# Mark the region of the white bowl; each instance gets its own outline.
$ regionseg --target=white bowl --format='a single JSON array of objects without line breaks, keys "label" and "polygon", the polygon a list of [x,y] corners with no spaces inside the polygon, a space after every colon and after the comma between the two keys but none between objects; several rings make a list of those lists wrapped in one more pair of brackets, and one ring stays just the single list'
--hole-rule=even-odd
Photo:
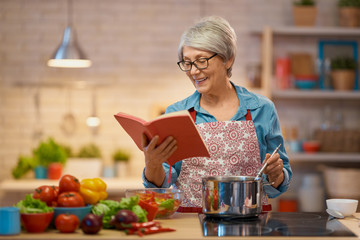
[{"label": "white bowl", "polygon": [[340,212],[345,216],[349,216],[353,215],[356,211],[357,210],[358,200],[350,199],[328,199],[326,200],[327,208],[330,209],[336,210]]}]

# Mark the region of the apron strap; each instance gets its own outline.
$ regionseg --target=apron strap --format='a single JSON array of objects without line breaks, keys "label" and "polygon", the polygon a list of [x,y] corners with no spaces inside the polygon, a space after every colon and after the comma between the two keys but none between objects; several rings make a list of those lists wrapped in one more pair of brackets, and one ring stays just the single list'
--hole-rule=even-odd
[{"label": "apron strap", "polygon": [[245,117],[247,121],[252,121],[252,119],[251,114],[249,109],[247,109],[247,115],[246,113]]},{"label": "apron strap", "polygon": [[194,122],[195,122],[196,118],[196,116],[197,112],[195,110],[193,106],[192,108],[191,108],[188,110]]}]

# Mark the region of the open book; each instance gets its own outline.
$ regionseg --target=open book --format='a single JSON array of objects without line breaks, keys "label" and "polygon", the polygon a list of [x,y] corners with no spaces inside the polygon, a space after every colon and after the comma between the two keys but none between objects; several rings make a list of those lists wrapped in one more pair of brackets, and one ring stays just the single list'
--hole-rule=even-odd
[{"label": "open book", "polygon": [[159,135],[159,144],[165,140],[169,136],[173,136],[177,142],[177,149],[167,161],[170,166],[183,159],[191,157],[210,157],[207,147],[199,133],[192,118],[187,110],[182,111],[174,112],[162,115],[150,121],[146,121],[137,117],[127,114],[121,112],[115,115],[114,116],[119,123],[137,145],[140,150],[142,150],[141,140],[143,132],[150,141],[154,136]]}]

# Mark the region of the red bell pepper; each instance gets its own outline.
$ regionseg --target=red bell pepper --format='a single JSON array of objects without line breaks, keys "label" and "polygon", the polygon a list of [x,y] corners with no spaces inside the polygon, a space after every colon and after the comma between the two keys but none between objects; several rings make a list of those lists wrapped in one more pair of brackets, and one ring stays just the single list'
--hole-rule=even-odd
[{"label": "red bell pepper", "polygon": [[146,210],[147,212],[147,219],[148,221],[152,221],[155,217],[158,210],[158,206],[154,204],[149,203],[142,200],[141,201],[140,199],[138,204],[141,208]]}]

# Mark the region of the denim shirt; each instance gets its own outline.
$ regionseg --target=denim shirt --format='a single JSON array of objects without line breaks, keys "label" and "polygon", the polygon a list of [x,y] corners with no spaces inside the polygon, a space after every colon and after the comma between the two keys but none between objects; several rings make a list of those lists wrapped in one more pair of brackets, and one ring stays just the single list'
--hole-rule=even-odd
[{"label": "denim shirt", "polygon": [[[278,152],[283,162],[284,181],[277,189],[269,185],[264,185],[264,190],[270,198],[275,198],[288,189],[292,173],[287,154],[284,147],[284,143],[277,113],[274,104],[270,100],[263,96],[248,91],[244,87],[237,86],[232,83],[236,90],[240,105],[235,115],[229,121],[246,121],[245,116],[249,108],[256,131],[260,153],[261,161],[265,160],[266,153],[272,153],[277,146],[281,143],[282,144]],[[192,95],[182,100],[171,105],[166,109],[166,113],[183,110],[188,110],[193,107],[197,113],[195,124],[213,122],[218,121],[210,114],[199,105],[201,96],[199,92],[195,91]],[[168,182],[169,172],[169,166],[166,162],[163,165],[165,172],[165,178],[161,188],[167,188],[176,182],[181,170],[182,161],[180,161],[171,166],[171,176],[170,183]],[[146,188],[157,187],[145,178],[145,171],[143,171],[143,183]],[[267,178],[264,173],[265,183]]]}]

